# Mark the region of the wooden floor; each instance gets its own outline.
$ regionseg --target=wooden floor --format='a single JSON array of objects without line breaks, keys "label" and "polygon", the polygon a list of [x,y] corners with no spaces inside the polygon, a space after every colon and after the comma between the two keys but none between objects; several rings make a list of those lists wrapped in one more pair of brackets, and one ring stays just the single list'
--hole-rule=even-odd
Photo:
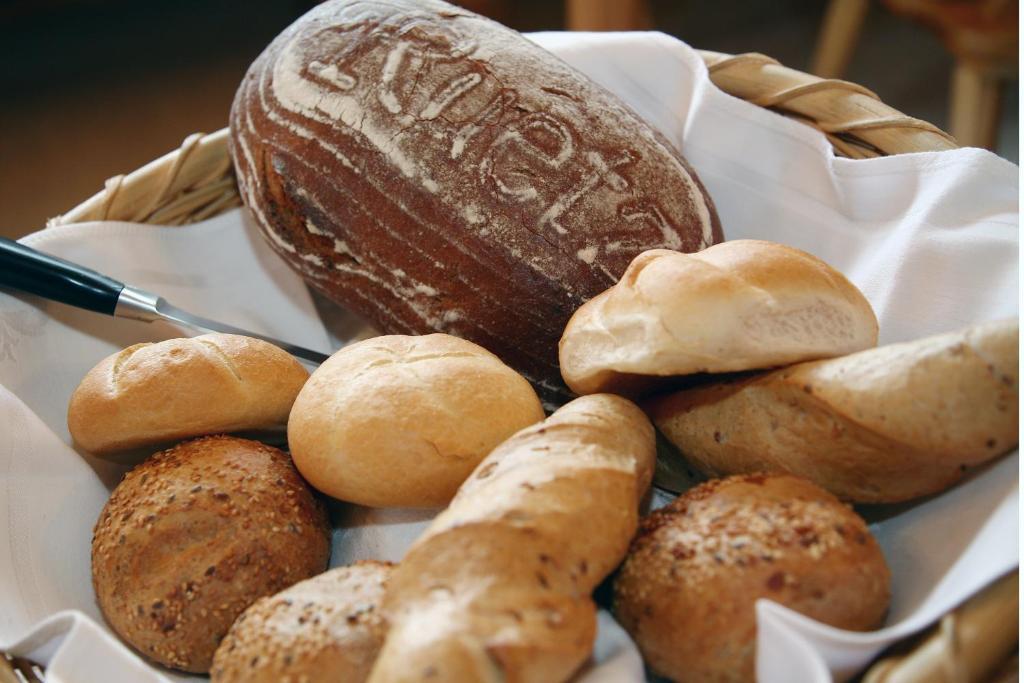
[{"label": "wooden floor", "polygon": [[[130,69],[112,69],[108,60],[71,69],[75,77],[64,79],[65,67],[29,64],[13,76],[22,80],[9,88],[3,79],[13,77],[0,66],[0,92],[6,93],[0,105],[0,234],[14,237],[43,228],[47,218],[62,212],[99,190],[107,177],[134,169],[176,147],[186,135],[196,131],[209,132],[225,125],[233,93],[249,62],[270,37],[305,9],[304,3],[268,3],[257,28],[236,28],[222,17],[221,25],[188,32],[196,17],[180,10],[165,20],[176,37],[172,44],[156,36],[150,49],[136,21],[126,28],[114,21],[108,41],[120,41],[118,30],[134,31],[130,47],[139,58]],[[769,54],[796,68],[807,69],[821,15],[819,3],[729,0],[712,3],[653,0],[655,25],[696,46],[729,52],[757,51]],[[952,61],[935,38],[923,28],[889,16],[875,6],[847,77],[874,90],[890,105],[941,126],[945,125]],[[540,1],[518,3],[501,18],[524,30],[560,27],[561,15]],[[1017,162],[1017,82],[1007,85],[998,152]],[[0,63],[20,63],[10,51],[18,49],[18,40],[9,40],[27,20],[18,14],[5,18],[0,11]],[[61,51],[60,31],[51,36],[45,21],[34,15],[30,22],[35,42],[51,40],[50,50]],[[98,50],[96,41],[80,44],[67,60],[87,59]],[[39,71],[37,82],[26,84],[28,78],[33,67]],[[189,59],[174,59],[175,51],[195,55]],[[76,35],[74,25],[63,29],[67,35]],[[135,57],[114,53],[122,62]],[[197,3],[177,3],[197,10]]]}]

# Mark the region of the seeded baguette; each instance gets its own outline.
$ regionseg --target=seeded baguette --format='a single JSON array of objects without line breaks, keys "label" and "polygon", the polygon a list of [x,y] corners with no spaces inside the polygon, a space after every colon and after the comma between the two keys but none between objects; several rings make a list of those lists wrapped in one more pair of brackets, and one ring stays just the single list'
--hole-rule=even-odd
[{"label": "seeded baguette", "polygon": [[590,595],[596,586],[621,560],[637,525],[639,502],[650,483],[654,464],[654,431],[641,411],[623,398],[595,394],[567,404],[544,422],[522,430],[493,451],[463,485],[450,505],[415,543],[390,579],[384,603],[390,630],[370,679],[373,683],[424,681],[528,681],[535,683],[566,681],[591,653],[596,629],[596,609]]},{"label": "seeded baguette", "polygon": [[556,344],[567,319],[582,303],[614,283],[635,255],[655,246],[692,252],[722,240],[717,214],[695,174],[671,144],[616,97],[518,33],[464,9],[436,0],[389,0],[385,3],[333,0],[316,7],[281,34],[251,66],[237,94],[230,116],[231,149],[242,197],[273,248],[311,284],[342,305],[362,314],[385,334],[451,333],[481,344],[536,383],[546,400],[569,398],[558,372]]},{"label": "seeded baguette", "polygon": [[971,468],[1006,453],[1018,444],[1018,320],[1007,320],[974,326],[965,330],[872,349],[836,359],[804,363],[770,372],[688,389],[650,402],[646,407],[657,427],[691,464],[710,476],[762,471],[787,472],[806,477],[845,500],[867,503],[898,502],[941,491],[961,479]]}]

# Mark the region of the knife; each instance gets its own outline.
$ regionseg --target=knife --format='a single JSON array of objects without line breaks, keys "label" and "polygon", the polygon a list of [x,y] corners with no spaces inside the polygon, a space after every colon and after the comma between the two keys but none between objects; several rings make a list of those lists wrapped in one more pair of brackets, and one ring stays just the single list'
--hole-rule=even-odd
[{"label": "knife", "polygon": [[0,237],[0,286],[35,295],[79,308],[117,317],[151,322],[161,320],[177,323],[199,330],[232,334],[258,338],[275,345],[301,359],[317,364],[324,363],[328,355],[186,312],[157,295],[121,282],[87,268],[39,251],[9,239]]}]

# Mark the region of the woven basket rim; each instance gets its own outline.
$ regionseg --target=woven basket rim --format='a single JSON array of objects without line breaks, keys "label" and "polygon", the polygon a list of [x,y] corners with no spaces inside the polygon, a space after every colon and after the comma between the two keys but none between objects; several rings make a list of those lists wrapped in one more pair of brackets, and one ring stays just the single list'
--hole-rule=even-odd
[{"label": "woven basket rim", "polygon": [[[726,93],[790,117],[825,133],[837,155],[858,159],[903,153],[954,149],[958,146],[952,137],[930,123],[905,115],[883,103],[873,92],[857,84],[834,79],[824,79],[784,66],[770,57],[755,52],[736,55],[698,50],[713,83]],[[187,137],[180,147],[130,173],[107,180],[102,190],[67,212],[49,220],[47,226],[97,220],[119,220],[160,225],[179,225],[200,221],[241,204],[233,174],[228,146],[228,128],[206,135],[197,133]]]}]

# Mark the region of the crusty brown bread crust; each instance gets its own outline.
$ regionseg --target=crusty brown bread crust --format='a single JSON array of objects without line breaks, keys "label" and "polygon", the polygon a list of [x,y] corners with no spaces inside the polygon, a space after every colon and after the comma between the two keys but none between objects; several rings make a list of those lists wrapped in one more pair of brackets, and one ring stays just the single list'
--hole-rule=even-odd
[{"label": "crusty brown bread crust", "polygon": [[690,167],[668,141],[613,95],[518,33],[468,11],[437,0],[332,0],[315,8],[280,35],[250,67],[230,112],[231,150],[243,199],[273,246],[307,281],[333,299],[367,317],[384,333],[448,332],[478,342],[538,384],[547,398],[567,395],[558,374],[556,344],[567,319],[580,304],[613,284],[636,254],[655,246],[693,252],[722,239],[714,206]]},{"label": "crusty brown bread crust", "polygon": [[195,439],[154,455],[128,473],[112,493],[95,527],[92,548],[92,579],[97,601],[109,625],[126,641],[152,660],[188,672],[207,672],[219,642],[238,615],[256,600],[325,570],[329,554],[329,531],[326,514],[284,452],[254,441],[224,436]]},{"label": "crusty brown bread crust", "polygon": [[637,256],[617,284],[584,304],[571,318],[559,343],[561,375],[575,393],[628,392],[631,388],[656,386],[655,382],[637,383],[637,379],[770,368],[808,360],[839,356],[872,347],[877,343],[878,321],[865,296],[839,272],[815,256],[789,246],[760,240],[730,240],[693,254],[654,249]]},{"label": "crusty brown bread crust", "polygon": [[234,623],[215,654],[210,674],[214,683],[278,683],[285,681],[312,683],[361,683],[367,679],[385,637],[387,626],[380,607],[385,587],[393,568],[392,563],[368,560],[335,568],[254,603]]},{"label": "crusty brown bread crust", "polygon": [[242,336],[225,334],[206,334],[201,336],[134,345],[104,359],[88,372],[69,399],[68,428],[76,443],[93,454],[117,460],[121,451],[210,434],[250,430],[284,429],[294,399],[310,374],[293,356],[266,341]]},{"label": "crusty brown bread crust", "polygon": [[706,482],[644,519],[614,584],[614,614],[635,641],[649,667],[659,674],[680,681],[753,682],[756,633],[755,604],[759,598],[770,599],[824,623],[848,630],[869,630],[880,625],[890,601],[890,573],[879,546],[860,517],[828,493],[808,481],[787,475],[744,475]]},{"label": "crusty brown bread crust", "polygon": [[450,505],[415,543],[393,575],[385,596],[385,612],[391,628],[370,679],[373,683],[424,681],[517,681],[538,683],[566,681],[591,653],[596,627],[596,610],[590,595],[598,583],[619,563],[636,528],[639,502],[650,483],[654,464],[654,431],[642,412],[627,400],[611,395],[593,395],[572,401],[542,423],[524,429],[493,451],[468,479]]},{"label": "crusty brown bread crust", "polygon": [[493,354],[472,342],[443,333],[418,336],[384,335],[341,348],[313,373],[296,400],[288,423],[288,441],[293,460],[307,481],[319,490],[335,498],[373,507],[444,507],[476,466],[497,446],[524,427],[544,420],[544,411],[532,385]]},{"label": "crusty brown bread crust", "polygon": [[711,476],[760,471],[786,472],[806,477],[843,499],[863,503],[898,502],[941,491],[959,481],[972,468],[1013,449],[1019,438],[1018,320],[1004,320],[906,343],[889,345],[834,359],[803,363],[771,372],[689,389],[653,401],[646,406],[658,428],[696,468]]}]

